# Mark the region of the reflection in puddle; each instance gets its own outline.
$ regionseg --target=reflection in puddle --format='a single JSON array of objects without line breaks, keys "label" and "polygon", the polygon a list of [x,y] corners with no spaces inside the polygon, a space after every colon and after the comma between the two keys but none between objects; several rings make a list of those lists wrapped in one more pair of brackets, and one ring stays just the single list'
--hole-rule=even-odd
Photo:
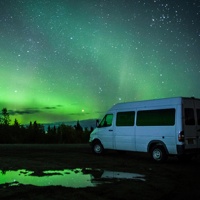
[{"label": "reflection in puddle", "polygon": [[145,176],[140,174],[134,173],[118,172],[103,170],[95,169],[87,169],[89,168],[82,169],[76,168],[78,169],[53,170],[36,172],[32,171],[28,171],[24,169],[15,171],[14,170],[4,171],[0,170],[0,186],[16,186],[23,185],[46,186],[58,186],[78,188],[90,187],[94,187],[100,184],[106,183],[108,179],[111,184],[113,180],[129,179],[136,180],[145,181]]}]

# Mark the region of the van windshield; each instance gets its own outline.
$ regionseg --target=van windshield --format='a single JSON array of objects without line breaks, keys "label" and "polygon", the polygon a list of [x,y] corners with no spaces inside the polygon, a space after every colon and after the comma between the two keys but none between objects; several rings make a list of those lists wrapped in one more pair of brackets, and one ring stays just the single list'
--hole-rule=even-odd
[{"label": "van windshield", "polygon": [[104,127],[108,127],[112,125],[113,115],[114,114],[109,114],[105,115],[105,116],[100,123],[98,127],[99,128]]}]

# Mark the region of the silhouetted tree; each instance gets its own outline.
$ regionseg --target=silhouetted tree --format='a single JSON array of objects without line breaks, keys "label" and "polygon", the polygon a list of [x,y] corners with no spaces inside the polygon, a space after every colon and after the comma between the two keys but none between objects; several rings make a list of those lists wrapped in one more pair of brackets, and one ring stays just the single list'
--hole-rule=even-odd
[{"label": "silhouetted tree", "polygon": [[3,108],[2,111],[2,117],[0,119],[0,143],[9,143],[11,140],[10,133],[10,129],[9,125],[10,123],[10,119],[9,114],[6,108]]},{"label": "silhouetted tree", "polygon": [[59,140],[59,143],[73,143],[74,139],[74,129],[70,126],[64,125],[66,124],[62,124],[58,127],[57,132]]},{"label": "silhouetted tree", "polygon": [[2,108],[2,113],[0,117],[0,143],[86,143],[88,142],[90,133],[93,129],[91,127],[91,131],[88,130],[88,128],[83,129],[80,124],[78,120],[77,123],[74,127],[63,124],[62,124],[56,128],[55,126],[51,128],[50,125],[48,128],[46,133],[45,134],[44,126],[34,121],[34,123],[30,122],[29,126],[24,126],[20,125],[16,118],[11,126],[10,123],[10,119],[9,114],[6,108]]},{"label": "silhouetted tree", "polygon": [[20,127],[20,125],[18,121],[17,120],[16,118],[14,121],[14,123],[11,127],[10,125],[10,138],[11,136],[10,140],[11,139],[10,143],[22,143],[23,133]]},{"label": "silhouetted tree", "polygon": [[78,120],[77,123],[74,127],[75,127],[76,131],[78,131],[82,132],[83,130],[83,129],[80,124]]},{"label": "silhouetted tree", "polygon": [[26,141],[28,142],[26,143],[44,143],[45,134],[44,127],[36,122],[35,120],[34,123],[30,122],[28,129],[28,133],[27,137],[28,136]]},{"label": "silhouetted tree", "polygon": [[0,120],[1,124],[8,126],[9,125],[11,120],[10,119],[9,114],[6,108],[4,108],[2,109],[2,113],[1,122]]},{"label": "silhouetted tree", "polygon": [[20,125],[16,118],[15,117],[14,123],[14,127],[19,128],[20,128]]},{"label": "silhouetted tree", "polygon": [[80,124],[78,120],[77,122],[78,123],[74,126],[76,131],[76,143],[81,143],[83,135],[83,129]]},{"label": "silhouetted tree", "polygon": [[55,126],[52,127],[52,129],[49,125],[48,127],[46,137],[46,143],[48,143],[53,144],[58,143],[57,135],[55,134],[57,134],[57,130]]}]

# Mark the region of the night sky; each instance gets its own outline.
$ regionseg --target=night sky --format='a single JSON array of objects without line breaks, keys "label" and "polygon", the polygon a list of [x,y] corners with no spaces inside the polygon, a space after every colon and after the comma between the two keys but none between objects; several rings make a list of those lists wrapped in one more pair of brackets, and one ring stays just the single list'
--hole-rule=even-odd
[{"label": "night sky", "polygon": [[39,123],[44,123],[101,118],[110,107],[119,102],[132,101],[179,96],[194,96],[200,98],[199,80],[200,74],[200,1],[194,0],[97,0],[0,0],[0,109],[7,108],[12,121],[16,118],[21,124],[36,120]]}]

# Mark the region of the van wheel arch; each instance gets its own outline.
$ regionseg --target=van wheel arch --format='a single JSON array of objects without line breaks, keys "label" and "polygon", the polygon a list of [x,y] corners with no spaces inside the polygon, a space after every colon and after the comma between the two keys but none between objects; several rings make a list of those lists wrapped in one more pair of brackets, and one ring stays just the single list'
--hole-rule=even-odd
[{"label": "van wheel arch", "polygon": [[96,139],[92,142],[92,150],[94,154],[98,155],[102,155],[104,152],[104,148],[100,140]]},{"label": "van wheel arch", "polygon": [[168,154],[169,154],[165,144],[161,141],[153,141],[149,143],[148,148],[148,152],[150,153],[151,157],[151,159],[157,162],[163,162],[167,160],[168,156]]}]

